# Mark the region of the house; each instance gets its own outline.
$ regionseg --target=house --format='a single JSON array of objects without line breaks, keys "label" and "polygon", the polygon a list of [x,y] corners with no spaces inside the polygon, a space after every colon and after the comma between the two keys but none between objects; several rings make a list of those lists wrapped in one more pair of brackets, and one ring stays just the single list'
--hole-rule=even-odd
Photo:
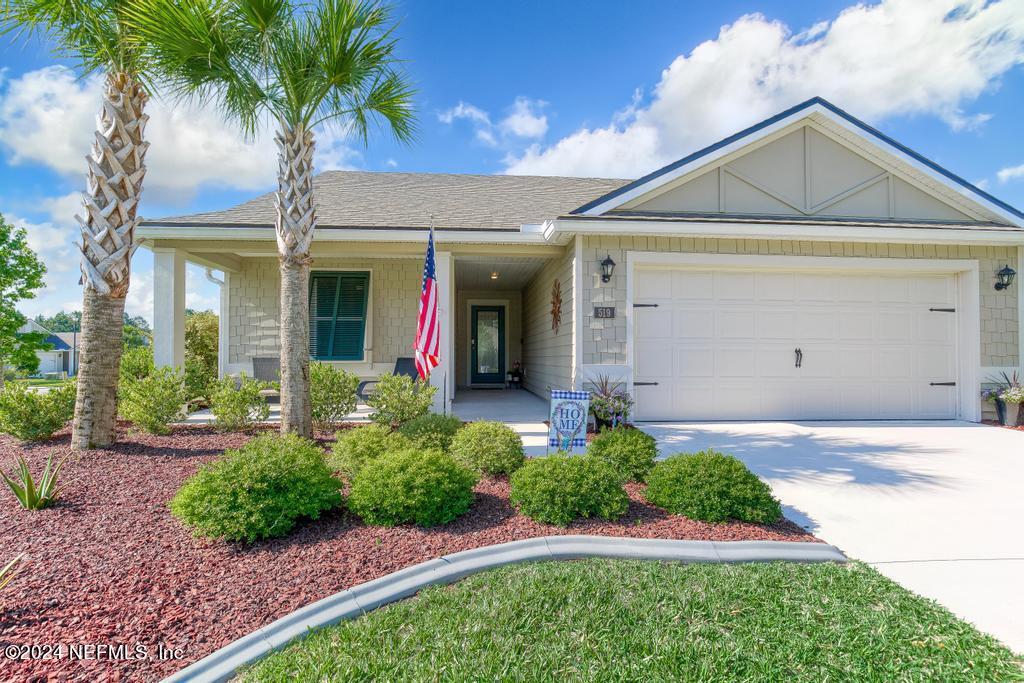
[{"label": "house", "polygon": [[[626,381],[640,420],[852,419],[981,419],[980,385],[990,374],[1022,367],[1022,299],[1012,278],[1024,253],[1024,214],[820,98],[811,99],[637,180],[390,173],[328,172],[317,176],[319,228],[312,249],[310,355],[369,376],[391,370],[397,357],[411,355],[427,226],[435,224],[443,359],[433,376],[442,409],[458,391],[501,385],[507,368],[521,360],[527,389],[541,395],[549,388],[581,388],[601,374]],[[273,194],[267,194],[230,209],[147,222],[139,231],[155,254],[155,354],[160,363],[178,365],[183,361],[184,265],[188,260],[221,272],[221,372],[251,371],[252,357],[277,355],[279,306]]]},{"label": "house", "polygon": [[44,342],[51,347],[47,350],[37,350],[36,354],[39,359],[39,366],[35,374],[46,376],[51,375],[71,376],[75,374],[77,367],[77,345],[73,353],[71,344],[65,341],[63,334],[52,333],[34,320],[29,319],[18,329],[17,334],[36,332],[46,335]]}]

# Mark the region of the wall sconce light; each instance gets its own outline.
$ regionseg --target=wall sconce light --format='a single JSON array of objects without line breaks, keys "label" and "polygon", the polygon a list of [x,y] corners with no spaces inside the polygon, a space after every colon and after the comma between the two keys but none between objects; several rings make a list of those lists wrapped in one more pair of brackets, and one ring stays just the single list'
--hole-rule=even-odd
[{"label": "wall sconce light", "polygon": [[995,285],[995,289],[1000,291],[1008,288],[1013,282],[1016,272],[1016,271],[1007,265],[1002,268],[996,275],[997,279],[997,283]]},{"label": "wall sconce light", "polygon": [[616,263],[611,259],[610,254],[601,262],[601,281],[604,283],[608,283],[612,277]]},{"label": "wall sconce light", "polygon": [[498,272],[496,271],[495,271],[490,274],[490,279],[493,280],[497,280],[499,276]]}]

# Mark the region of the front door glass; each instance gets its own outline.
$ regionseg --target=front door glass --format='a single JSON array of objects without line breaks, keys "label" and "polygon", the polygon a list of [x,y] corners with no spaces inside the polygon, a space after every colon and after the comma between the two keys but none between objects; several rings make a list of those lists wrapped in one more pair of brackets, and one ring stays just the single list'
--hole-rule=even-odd
[{"label": "front door glass", "polygon": [[472,340],[473,350],[472,379],[473,383],[503,383],[505,370],[504,365],[504,308],[495,306],[474,306],[472,310]]}]

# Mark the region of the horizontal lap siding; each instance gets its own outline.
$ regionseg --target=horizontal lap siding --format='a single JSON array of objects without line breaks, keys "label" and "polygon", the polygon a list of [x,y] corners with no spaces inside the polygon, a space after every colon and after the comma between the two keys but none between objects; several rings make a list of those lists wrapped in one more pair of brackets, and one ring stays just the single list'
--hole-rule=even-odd
[{"label": "horizontal lap siding", "polygon": [[[523,290],[523,354],[526,388],[539,395],[545,394],[550,388],[572,389],[572,364],[574,308],[573,273],[574,247],[570,243],[562,257],[551,260]],[[552,330],[551,303],[553,283],[556,279],[560,281],[562,294],[561,323],[557,334]]]},{"label": "horizontal lap siding", "polygon": [[[583,323],[582,328],[583,364],[626,364],[626,318],[622,313],[612,320],[597,320],[592,317],[592,306],[597,305],[615,306],[625,314],[626,252],[631,251],[647,252],[785,255],[891,258],[978,259],[980,269],[981,323],[981,366],[1016,367],[1018,363],[1017,285],[998,293],[993,288],[995,272],[1007,264],[1024,273],[1024,265],[1018,263],[1016,248],[960,245],[928,245],[725,239],[702,238],[589,236],[583,242]],[[610,283],[601,284],[599,263],[607,254],[620,265]]]},{"label": "horizontal lap siding", "polygon": [[[411,356],[417,317],[422,261],[410,259],[316,259],[313,265],[315,271],[339,268],[369,271],[371,280],[372,358],[374,363],[394,364],[396,357]],[[277,259],[244,259],[240,271],[231,274],[229,281],[229,364],[245,364],[255,356],[276,356],[279,352],[279,272]]]}]

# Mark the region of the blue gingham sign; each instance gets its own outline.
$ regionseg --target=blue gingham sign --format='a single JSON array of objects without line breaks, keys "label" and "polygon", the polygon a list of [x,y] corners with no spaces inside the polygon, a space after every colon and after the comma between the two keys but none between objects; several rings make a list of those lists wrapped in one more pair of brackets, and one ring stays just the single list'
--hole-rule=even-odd
[{"label": "blue gingham sign", "polygon": [[549,446],[570,452],[576,447],[585,448],[586,444],[586,431],[589,408],[590,393],[585,391],[551,390],[551,404],[549,420]]}]

